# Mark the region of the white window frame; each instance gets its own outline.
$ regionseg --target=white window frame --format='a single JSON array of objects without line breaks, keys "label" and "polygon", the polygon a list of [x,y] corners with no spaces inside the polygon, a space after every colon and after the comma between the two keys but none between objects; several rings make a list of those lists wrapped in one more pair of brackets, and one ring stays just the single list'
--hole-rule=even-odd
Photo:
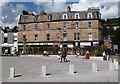
[{"label": "white window frame", "polygon": [[[75,25],[74,25],[76,29],[79,28],[79,22],[75,22]],[[78,23],[78,24],[77,25],[77,23]]]},{"label": "white window frame", "polygon": [[87,18],[92,19],[90,18],[94,18],[93,17],[92,13],[88,13],[87,16]]},{"label": "white window frame", "polygon": [[[67,33],[63,33],[63,41],[67,41]],[[66,36],[65,35],[66,35]],[[65,36],[65,37],[64,37]]]},{"label": "white window frame", "polygon": [[49,20],[51,20],[51,15],[48,15],[47,18]]},{"label": "white window frame", "polygon": [[93,34],[92,33],[88,33],[88,40],[91,41],[93,40]]},{"label": "white window frame", "polygon": [[[67,14],[63,14],[63,18],[64,19],[68,19],[68,15]],[[66,18],[64,18],[65,17],[66,15]]]},{"label": "white window frame", "polygon": [[[80,17],[79,13],[76,13],[75,15],[75,19],[81,19],[80,18]],[[77,17],[78,14],[78,18]]]}]

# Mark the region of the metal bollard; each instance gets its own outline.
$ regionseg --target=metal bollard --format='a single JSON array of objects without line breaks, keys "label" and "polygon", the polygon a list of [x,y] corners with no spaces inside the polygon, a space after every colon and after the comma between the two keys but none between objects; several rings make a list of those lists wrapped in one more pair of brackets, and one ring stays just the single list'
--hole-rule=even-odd
[{"label": "metal bollard", "polygon": [[10,78],[14,78],[15,74],[15,69],[16,68],[12,67],[10,69]]},{"label": "metal bollard", "polygon": [[116,59],[113,60],[114,64],[114,69],[118,69],[118,63]]},{"label": "metal bollard", "polygon": [[97,64],[98,63],[93,63],[92,66],[92,70],[93,72],[97,72],[98,71]]},{"label": "metal bollard", "polygon": [[74,66],[75,65],[71,64],[69,66],[69,74],[74,74]]},{"label": "metal bollard", "polygon": [[42,77],[45,77],[47,73],[47,71],[46,66],[42,66]]},{"label": "metal bollard", "polygon": [[109,71],[114,71],[114,65],[111,61],[109,64]]}]

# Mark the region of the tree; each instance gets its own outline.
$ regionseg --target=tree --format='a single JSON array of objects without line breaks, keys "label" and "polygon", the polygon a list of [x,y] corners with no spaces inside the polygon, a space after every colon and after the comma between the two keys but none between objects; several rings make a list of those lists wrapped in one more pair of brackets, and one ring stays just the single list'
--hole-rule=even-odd
[{"label": "tree", "polygon": [[119,50],[120,48],[120,27],[116,29],[115,32],[114,37],[112,39],[113,43],[119,46]]},{"label": "tree", "polygon": [[9,26],[5,27],[4,26],[3,32],[6,33],[10,32],[10,30]]},{"label": "tree", "polygon": [[18,32],[18,27],[16,26],[14,26],[12,30],[12,32]]}]

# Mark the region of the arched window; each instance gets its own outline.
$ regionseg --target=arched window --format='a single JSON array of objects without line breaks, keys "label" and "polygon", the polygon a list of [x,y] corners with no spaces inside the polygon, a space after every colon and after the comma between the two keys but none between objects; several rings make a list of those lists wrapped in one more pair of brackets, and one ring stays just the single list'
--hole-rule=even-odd
[{"label": "arched window", "polygon": [[68,19],[68,18],[67,14],[63,14],[63,19]]},{"label": "arched window", "polygon": [[88,13],[87,16],[87,18],[91,19],[92,17],[93,19],[92,13]]},{"label": "arched window", "polygon": [[75,19],[80,19],[79,13],[76,13],[75,15]]},{"label": "arched window", "polygon": [[47,17],[48,20],[51,20],[52,18],[51,14],[50,16],[49,14]]}]

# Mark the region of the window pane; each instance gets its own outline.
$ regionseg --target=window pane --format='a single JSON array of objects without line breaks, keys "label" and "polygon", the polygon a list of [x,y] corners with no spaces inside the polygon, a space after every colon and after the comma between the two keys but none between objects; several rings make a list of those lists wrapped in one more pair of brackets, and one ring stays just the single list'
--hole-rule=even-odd
[{"label": "window pane", "polygon": [[78,22],[75,22],[75,28],[79,28],[79,26]]},{"label": "window pane", "polygon": [[92,41],[92,33],[88,33],[88,40],[91,41]]},{"label": "window pane", "polygon": [[88,28],[92,28],[92,22],[88,22]]},{"label": "window pane", "polygon": [[34,26],[35,31],[36,30],[38,29],[38,25],[36,23]]},{"label": "window pane", "polygon": [[26,29],[26,25],[24,25],[23,28],[24,32]]},{"label": "window pane", "polygon": [[77,12],[75,15],[75,19],[79,19],[79,14]]},{"label": "window pane", "polygon": [[80,33],[78,33],[77,36],[77,40],[80,40]]},{"label": "window pane", "polygon": [[4,43],[7,43],[8,39],[8,38],[5,37],[4,39]]},{"label": "window pane", "polygon": [[76,33],[74,33],[74,40],[76,40]]},{"label": "window pane", "polygon": [[23,35],[23,38],[26,38],[26,35]]},{"label": "window pane", "polygon": [[63,40],[66,41],[67,41],[67,34],[65,32],[63,35]]},{"label": "window pane", "polygon": [[35,35],[35,40],[38,40],[38,35]]},{"label": "window pane", "polygon": [[63,28],[66,29],[67,25],[66,27],[66,22],[63,23]]},{"label": "window pane", "polygon": [[68,19],[67,14],[63,14],[63,19],[67,19],[67,17]]},{"label": "window pane", "polygon": [[37,17],[36,15],[34,18],[35,23],[36,22],[38,18]]},{"label": "window pane", "polygon": [[48,33],[46,38],[48,42],[50,39],[50,34],[49,35]]},{"label": "window pane", "polygon": [[92,13],[88,13],[87,16],[87,18],[91,19],[92,17]]},{"label": "window pane", "polygon": [[26,22],[26,18],[23,18],[23,22]]},{"label": "window pane", "polygon": [[47,16],[48,20],[51,20],[51,15],[49,15]]},{"label": "window pane", "polygon": [[47,24],[47,29],[50,29],[50,24]]}]

